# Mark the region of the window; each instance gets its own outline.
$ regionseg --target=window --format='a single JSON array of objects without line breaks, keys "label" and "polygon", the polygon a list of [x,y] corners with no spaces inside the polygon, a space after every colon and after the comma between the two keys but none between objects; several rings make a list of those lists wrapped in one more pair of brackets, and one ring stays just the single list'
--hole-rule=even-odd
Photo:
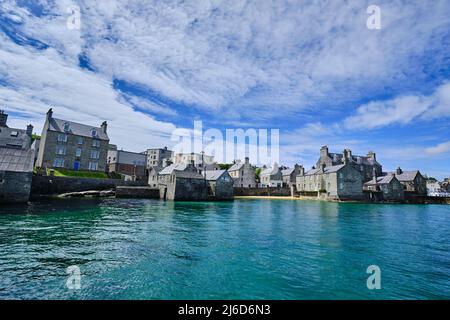
[{"label": "window", "polygon": [[91,150],[91,155],[89,156],[93,159],[99,159],[99,151],[97,150]]},{"label": "window", "polygon": [[65,163],[65,160],[60,158],[55,158],[54,161],[53,166],[56,167],[60,167],[58,168],[64,167]]},{"label": "window", "polygon": [[58,134],[57,141],[60,142],[67,142],[68,136],[65,134]]},{"label": "window", "polygon": [[70,131],[70,127],[69,123],[65,122],[67,123],[64,123],[64,131],[66,132]]},{"label": "window", "polygon": [[99,148],[100,146],[100,140],[95,140],[95,138],[92,142],[92,147],[94,147]]},{"label": "window", "polygon": [[97,137],[97,131],[94,129],[92,129],[91,132],[92,137]]},{"label": "window", "polygon": [[76,157],[81,157],[82,148],[81,150],[81,148],[77,148],[76,151]]},{"label": "window", "polygon": [[89,162],[89,170],[93,171],[97,171],[98,169],[98,162]]},{"label": "window", "polygon": [[339,189],[342,190],[344,189],[344,185],[343,182],[340,182],[339,185]]},{"label": "window", "polygon": [[62,145],[57,145],[56,148],[56,154],[59,155],[66,155],[66,146]]},{"label": "window", "polygon": [[84,141],[83,137],[78,137],[77,139],[77,143],[78,145],[82,145],[84,142]]},{"label": "window", "polygon": [[18,131],[11,131],[10,136],[13,137],[18,137]]}]

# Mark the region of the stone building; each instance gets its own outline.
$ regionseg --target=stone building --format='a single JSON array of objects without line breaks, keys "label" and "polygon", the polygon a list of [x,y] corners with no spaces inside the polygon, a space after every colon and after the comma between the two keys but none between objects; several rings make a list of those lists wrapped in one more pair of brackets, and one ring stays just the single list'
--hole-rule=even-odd
[{"label": "stone building", "polygon": [[260,174],[260,178],[262,187],[282,187],[283,185],[283,178],[281,170],[278,165],[277,163],[274,163],[273,167],[264,169]]},{"label": "stone building", "polygon": [[108,150],[108,156],[107,160],[108,166],[108,172],[112,172],[117,173],[123,176],[126,181],[140,181],[146,179],[146,154],[127,151],[121,150],[117,150],[117,147],[113,147]]},{"label": "stone building", "polygon": [[395,176],[394,174],[388,174],[388,175],[377,177],[379,176],[374,175],[373,179],[367,182],[363,185],[363,189],[369,194],[369,198],[373,200],[380,201],[384,200],[389,201],[399,201],[404,200],[404,193],[403,186]]},{"label": "stone building", "polygon": [[235,161],[235,162],[228,170],[228,172],[234,181],[234,187],[249,188],[255,188],[256,186],[255,167],[250,164],[248,156],[243,163],[239,160]]},{"label": "stone building", "polygon": [[158,187],[160,191],[160,198],[166,200],[175,200],[194,201],[207,200],[208,197],[207,192],[207,182],[204,176],[201,175],[192,160],[191,163],[187,164],[186,163],[172,164],[161,170],[158,175]]},{"label": "stone building", "polygon": [[303,193],[315,193],[330,199],[340,200],[363,199],[363,194],[362,173],[346,161],[344,164],[328,166],[324,163],[317,169],[313,169],[305,173],[304,168],[300,168],[300,173],[297,177],[296,183],[298,192]]},{"label": "stone building", "polygon": [[345,159],[362,173],[361,176],[364,182],[370,181],[372,179],[373,169],[375,169],[377,176],[382,176],[382,166],[377,162],[375,153],[371,151],[365,156],[352,155],[352,151],[349,149],[345,149],[342,154],[336,153],[330,153],[327,146],[323,146],[320,150],[320,157],[316,164],[316,168],[320,168],[324,164],[328,167],[343,164]]},{"label": "stone building", "polygon": [[196,168],[202,171],[211,170],[218,170],[219,166],[217,164],[214,160],[214,156],[211,156],[200,153],[176,153],[172,158],[172,163],[177,164],[188,164],[193,162]]},{"label": "stone building", "polygon": [[36,163],[36,167],[47,168],[62,168],[72,170],[106,171],[109,140],[106,121],[99,127],[87,125],[65,120],[54,118],[52,108],[47,113],[47,115],[41,137],[40,149]]},{"label": "stone building", "polygon": [[173,156],[173,151],[167,149],[169,148],[165,147],[163,148],[158,148],[148,149],[145,153],[147,156],[147,164],[146,166],[148,170],[149,170],[154,167],[164,167],[164,162],[171,159]]},{"label": "stone building", "polygon": [[403,171],[399,166],[394,173],[392,172],[400,182],[403,186],[405,192],[418,195],[427,195],[426,179],[422,175],[419,170],[409,171]]},{"label": "stone building", "polygon": [[296,184],[296,179],[299,174],[300,174],[300,169],[303,167],[296,164],[295,165],[293,168],[289,168],[282,170],[282,174],[283,186],[289,186],[287,187],[295,186]]},{"label": "stone building", "polygon": [[34,157],[34,151],[31,147],[31,141],[33,126],[29,125],[26,130],[11,128],[7,127],[7,120],[8,116],[4,111],[0,110],[0,203],[15,203],[26,202],[29,200],[32,180]]},{"label": "stone building", "polygon": [[211,171],[205,171],[204,176],[208,184],[208,198],[215,200],[232,200],[234,197],[234,181],[230,175],[226,170],[213,170]]}]

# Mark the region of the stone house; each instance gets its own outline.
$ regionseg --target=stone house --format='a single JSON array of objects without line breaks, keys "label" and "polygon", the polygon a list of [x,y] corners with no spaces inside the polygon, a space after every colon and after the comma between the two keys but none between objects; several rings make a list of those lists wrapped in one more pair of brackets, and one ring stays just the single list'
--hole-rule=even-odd
[{"label": "stone house", "polygon": [[177,164],[188,164],[193,162],[196,168],[202,171],[211,170],[216,170],[220,168],[214,160],[214,156],[211,156],[200,153],[178,153],[173,155],[172,159],[172,163]]},{"label": "stone house", "polygon": [[147,170],[149,170],[154,167],[164,167],[164,162],[171,159],[173,156],[173,151],[167,149],[169,148],[165,147],[163,148],[158,148],[148,149],[145,153],[147,156],[147,165],[146,163]]},{"label": "stone house", "polygon": [[417,195],[426,195],[427,193],[426,179],[422,175],[419,170],[409,171],[403,171],[399,166],[394,173],[392,172],[400,182],[403,186],[405,192]]},{"label": "stone house", "polygon": [[296,179],[297,177],[300,173],[301,166],[297,165],[299,164],[294,164],[296,165],[292,168],[288,168],[283,170],[281,170],[282,174],[283,186],[289,186],[287,187],[295,186],[296,184]]},{"label": "stone house", "polygon": [[158,188],[158,184],[159,172],[164,168],[161,166],[154,166],[156,167],[151,167],[148,172],[148,185],[152,188]]},{"label": "stone house", "polygon": [[347,162],[343,164],[330,166],[327,167],[323,162],[321,167],[317,169],[313,169],[305,173],[304,168],[300,168],[300,173],[296,178],[297,191],[301,193],[316,193],[329,199],[341,200],[362,199],[363,195],[362,173],[352,165]]},{"label": "stone house", "polygon": [[117,147],[113,147],[108,150],[108,156],[107,160],[108,166],[108,172],[117,173],[123,176],[126,181],[140,181],[146,179],[146,162],[147,164],[146,154],[127,151],[121,150],[117,150]]},{"label": "stone house", "polygon": [[283,185],[282,173],[277,163],[274,163],[273,167],[262,170],[260,174],[260,178],[262,187],[282,187]]},{"label": "stone house", "polygon": [[376,200],[378,201],[382,200],[393,201],[399,201],[404,200],[404,193],[403,186],[395,176],[394,174],[389,174],[387,175],[378,177],[375,175],[371,181],[366,182],[363,186],[364,191],[368,192],[370,199]]},{"label": "stone house", "polygon": [[52,108],[47,113],[47,114],[41,137],[41,141],[36,166],[43,168],[62,168],[72,170],[101,171],[106,173],[107,167],[107,158],[109,142],[109,138],[107,132],[107,124],[105,120],[100,127],[87,125],[65,120],[54,118]]},{"label": "stone house", "polygon": [[320,157],[316,164],[316,168],[320,168],[324,164],[328,167],[343,164],[345,159],[351,164],[358,170],[362,173],[361,176],[364,182],[370,181],[373,177],[373,170],[375,169],[377,176],[382,176],[382,166],[377,162],[375,153],[371,151],[365,156],[353,155],[351,149],[345,149],[342,154],[338,153],[330,153],[327,146],[323,146],[320,150]]},{"label": "stone house", "polygon": [[233,200],[234,196],[234,181],[230,175],[226,170],[213,170],[211,171],[205,171],[204,176],[208,184],[208,198],[216,200]]},{"label": "stone house", "polygon": [[235,162],[228,170],[228,172],[234,181],[234,187],[249,188],[256,188],[255,167],[250,164],[248,156],[246,158],[244,163],[239,160],[235,161]]},{"label": "stone house", "polygon": [[158,175],[158,186],[160,193],[160,198],[166,200],[175,200],[194,201],[207,200],[207,182],[204,176],[201,175],[193,162],[186,164],[187,163],[172,164],[162,169]]},{"label": "stone house", "polygon": [[33,126],[28,125],[26,130],[11,128],[7,127],[7,120],[8,116],[4,111],[0,110],[0,203],[19,203],[29,201],[32,180],[34,159],[34,151],[31,147],[31,143]]}]

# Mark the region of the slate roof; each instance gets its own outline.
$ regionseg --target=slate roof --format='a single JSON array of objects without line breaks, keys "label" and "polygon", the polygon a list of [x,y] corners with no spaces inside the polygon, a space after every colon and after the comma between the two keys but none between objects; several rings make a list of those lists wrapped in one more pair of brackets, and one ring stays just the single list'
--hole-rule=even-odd
[{"label": "slate roof", "polygon": [[34,154],[34,150],[28,149],[22,149],[6,148],[0,147],[0,171],[26,172],[32,172],[33,170]]},{"label": "slate roof", "polygon": [[377,179],[376,183],[374,179],[373,179],[365,183],[364,185],[377,185],[388,184],[394,179],[394,175],[388,174],[389,175],[377,177]]},{"label": "slate roof", "polygon": [[58,132],[65,133],[64,128],[65,123],[69,123],[69,129],[68,133],[80,136],[88,137],[92,138],[91,129],[95,129],[97,133],[97,138],[101,140],[109,140],[108,134],[102,131],[104,130],[100,127],[91,126],[70,121],[55,118],[51,118],[49,122],[49,130]]},{"label": "slate roof", "polygon": [[[364,164],[369,165],[380,164],[375,160],[373,160],[373,159],[366,156],[364,156],[352,155],[351,158],[352,162],[358,164]],[[339,153],[329,153],[329,155],[334,163],[339,163],[343,162],[343,154]],[[360,159],[360,162],[358,162],[358,159]]]},{"label": "slate roof", "polygon": [[[324,172],[325,173],[331,173],[336,172],[345,166],[345,164],[340,164],[342,165],[338,165],[325,167]],[[322,174],[322,172],[321,168],[316,168],[318,169],[312,169],[305,173],[305,176],[318,174]]]},{"label": "slate roof", "polygon": [[240,163],[236,163],[231,166],[228,170],[229,171],[237,171],[241,169],[244,165],[244,163],[242,162],[238,162]]},{"label": "slate roof", "polygon": [[282,175],[284,176],[293,174],[291,173],[296,169],[294,168],[287,168],[289,169],[282,170]]},{"label": "slate roof", "polygon": [[[31,138],[27,135],[26,130],[12,128],[6,127],[1,127],[0,130],[0,147],[24,148],[27,149],[29,146],[30,141],[31,143]],[[10,134],[14,132],[18,135],[12,136],[11,136],[12,135]]]},{"label": "slate roof", "polygon": [[206,180],[211,181],[215,181],[221,177],[225,172],[226,174],[226,170],[211,170],[209,171],[205,171]]},{"label": "slate roof", "polygon": [[171,175],[174,170],[183,171],[188,167],[188,164],[181,163],[179,164],[172,164],[166,167],[159,172],[160,175]]},{"label": "slate roof", "polygon": [[416,170],[414,171],[403,171],[402,174],[396,174],[394,171],[396,178],[400,181],[405,182],[412,181],[414,180],[416,176],[419,172],[420,171]]},{"label": "slate roof", "polygon": [[199,172],[191,171],[185,171],[173,170],[172,172],[178,179],[178,177],[180,178],[199,179],[204,179],[204,178]]},{"label": "slate roof", "polygon": [[261,176],[266,175],[276,175],[278,173],[279,169],[280,168],[276,166],[272,168],[268,168],[261,172],[260,174]]}]

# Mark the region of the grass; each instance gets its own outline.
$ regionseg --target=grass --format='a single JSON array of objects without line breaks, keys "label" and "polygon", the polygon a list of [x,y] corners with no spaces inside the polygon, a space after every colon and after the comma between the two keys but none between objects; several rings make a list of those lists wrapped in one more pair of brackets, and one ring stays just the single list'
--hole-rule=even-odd
[{"label": "grass", "polygon": [[47,175],[50,175],[50,170],[54,171],[54,176],[65,177],[73,177],[88,178],[105,179],[109,178],[107,174],[105,172],[89,171],[80,171],[61,169],[47,169]]}]

